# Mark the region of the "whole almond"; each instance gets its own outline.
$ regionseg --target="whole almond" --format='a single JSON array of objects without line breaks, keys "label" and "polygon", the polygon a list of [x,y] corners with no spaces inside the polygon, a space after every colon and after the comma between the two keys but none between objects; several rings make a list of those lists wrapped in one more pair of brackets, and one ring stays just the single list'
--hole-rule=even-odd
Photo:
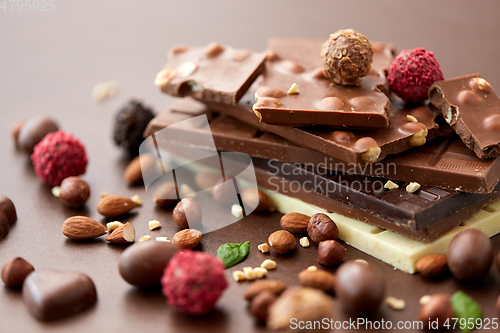
[{"label": "whole almond", "polygon": [[139,182],[143,180],[143,174],[147,175],[146,176],[152,172],[155,166],[156,159],[152,154],[146,153],[138,156],[131,161],[126,168],[124,173],[124,177],[125,181],[129,184],[134,184]]},{"label": "whole almond", "polygon": [[131,223],[127,222],[126,224],[120,226],[114,230],[113,231],[106,239],[108,242],[113,243],[127,243],[134,242],[135,238],[135,229]]},{"label": "whole almond", "polygon": [[451,321],[453,317],[455,317],[451,301],[449,295],[445,294],[436,294],[431,296],[430,300],[421,307],[417,320],[424,322],[424,328],[429,328],[431,323],[437,321],[438,325],[438,329],[443,328],[446,321]]},{"label": "whole almond", "polygon": [[114,217],[125,214],[137,206],[137,204],[127,197],[113,195],[109,195],[104,197],[98,202],[97,207],[97,211],[102,215],[106,217]]},{"label": "whole almond", "polygon": [[273,210],[273,205],[269,197],[262,191],[258,189],[252,188],[248,188],[243,190],[241,194],[241,198],[243,203],[248,207],[256,207],[255,210],[257,212],[265,212]]},{"label": "whole almond", "polygon": [[268,239],[269,244],[276,252],[281,254],[285,254],[295,249],[296,245],[296,240],[294,236],[289,231],[283,230],[278,230],[270,235]]},{"label": "whole almond", "polygon": [[62,228],[62,232],[65,236],[69,238],[78,240],[85,239],[90,239],[98,237],[103,235],[107,233],[107,230],[105,226],[92,219],[88,217],[82,216],[74,216],[67,219],[63,224]]},{"label": "whole almond", "polygon": [[200,242],[201,240],[202,234],[200,231],[193,229],[185,229],[178,232],[173,236],[172,243],[176,245],[179,249],[192,249],[197,246]]},{"label": "whole almond", "polygon": [[0,271],[1,278],[4,283],[6,287],[12,288],[21,287],[25,279],[30,273],[34,271],[34,267],[24,259],[20,257],[17,257],[5,262]]},{"label": "whole almond", "polygon": [[282,282],[277,280],[260,280],[253,283],[249,285],[244,294],[244,298],[249,301],[253,299],[257,295],[262,292],[267,291],[271,292],[278,296],[286,289],[286,285]]},{"label": "whole almond", "polygon": [[336,282],[336,277],[332,274],[322,270],[308,270],[306,269],[299,273],[298,278],[301,285],[305,287],[310,287],[320,289],[324,291],[333,294]]},{"label": "whole almond", "polygon": [[447,271],[447,254],[430,254],[419,259],[416,264],[416,271],[420,273],[423,276],[427,278],[433,278],[440,275],[446,271]]},{"label": "whole almond", "polygon": [[309,216],[299,213],[294,212],[283,215],[280,221],[282,228],[292,233],[303,233],[307,232],[307,228],[310,218]]}]

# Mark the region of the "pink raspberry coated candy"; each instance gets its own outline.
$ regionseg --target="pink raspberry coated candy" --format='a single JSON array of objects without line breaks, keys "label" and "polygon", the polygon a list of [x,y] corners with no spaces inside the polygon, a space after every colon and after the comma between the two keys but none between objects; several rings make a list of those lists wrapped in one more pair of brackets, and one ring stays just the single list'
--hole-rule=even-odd
[{"label": "pink raspberry coated candy", "polygon": [[424,49],[418,47],[412,50],[403,50],[398,56],[394,58],[389,69],[388,76],[388,81],[391,89],[406,102],[412,102],[414,103],[426,101],[429,87],[433,83],[444,79],[440,65],[435,58],[433,52],[428,52]]},{"label": "pink raspberry coated candy", "polygon": [[46,183],[52,186],[60,185],[61,181],[70,176],[77,176],[85,173],[87,163],[88,159],[83,144],[69,133],[60,130],[48,134],[35,146],[31,158],[36,174]]},{"label": "pink raspberry coated candy", "polygon": [[206,313],[215,308],[215,303],[220,297],[223,291],[228,285],[224,273],[224,266],[220,260],[206,253],[189,250],[185,250],[176,254],[170,261],[164,271],[162,279],[163,294],[168,298],[169,304],[174,306],[180,311],[189,314],[197,315]]}]

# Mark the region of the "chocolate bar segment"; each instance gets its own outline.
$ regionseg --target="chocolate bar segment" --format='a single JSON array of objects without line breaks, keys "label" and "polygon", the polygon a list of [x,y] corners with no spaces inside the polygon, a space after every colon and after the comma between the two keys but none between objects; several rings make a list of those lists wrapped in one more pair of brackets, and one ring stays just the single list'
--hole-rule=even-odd
[{"label": "chocolate bar segment", "polygon": [[[373,43],[373,55],[374,61],[369,73],[360,80],[359,86],[344,86],[331,83],[323,74],[320,53],[324,41],[318,40],[300,40],[300,48],[291,50],[288,48],[296,48],[296,44],[280,39],[271,39],[268,44],[268,50],[282,50],[272,60],[266,62],[266,70],[263,76],[262,85],[256,92],[255,97],[257,101],[253,106],[254,111],[261,121],[269,124],[291,126],[324,125],[343,128],[373,128],[389,126],[388,115],[392,106],[389,99],[378,87],[386,90],[387,82],[385,73],[393,59],[395,50],[393,44]],[[303,53],[313,54],[304,61]]]},{"label": "chocolate bar segment", "polygon": [[210,111],[205,105],[193,99],[186,98],[175,102],[151,121],[144,135],[147,136],[172,124],[205,113],[209,118],[211,134],[207,128],[195,129],[184,129],[193,131],[192,137],[203,135],[212,135],[216,146],[218,150],[241,152],[256,157],[313,166],[323,173],[327,170],[336,170],[348,173],[371,176],[403,181],[414,181],[421,184],[453,190],[476,193],[489,193],[494,189],[500,178],[500,158],[494,159],[480,159],[469,149],[462,142],[458,137],[444,137],[435,139],[420,147],[395,155],[391,155],[382,161],[371,164],[359,165],[347,163],[323,153],[296,145],[272,133],[263,132],[252,126],[233,118]]},{"label": "chocolate bar segment", "polygon": [[199,47],[175,46],[170,50],[168,55],[169,59],[166,65],[157,75],[155,79],[155,85],[159,86],[162,91],[173,96],[183,97],[192,95],[202,100],[230,104],[235,104],[264,69],[265,53],[255,53],[248,50],[242,50],[214,43],[203,48]]},{"label": "chocolate bar segment", "polygon": [[462,139],[466,146],[473,150],[479,158],[488,158],[497,157],[500,152],[500,99],[493,90],[491,84],[477,74],[467,76],[436,82],[429,88],[429,98],[433,104],[441,110],[445,119]]}]

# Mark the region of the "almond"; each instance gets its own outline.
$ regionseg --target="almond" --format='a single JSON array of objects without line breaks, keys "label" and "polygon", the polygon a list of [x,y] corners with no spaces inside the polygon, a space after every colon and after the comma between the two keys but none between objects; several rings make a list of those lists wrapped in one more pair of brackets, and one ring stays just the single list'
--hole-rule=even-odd
[{"label": "almond", "polygon": [[253,299],[257,295],[264,291],[269,291],[273,293],[278,296],[286,289],[286,285],[282,282],[277,280],[264,280],[255,282],[249,285],[244,294],[245,299],[249,301]]},{"label": "almond", "polygon": [[179,249],[192,249],[197,246],[200,242],[201,240],[202,234],[200,231],[193,229],[185,229],[176,233],[173,238],[172,241]]},{"label": "almond", "polygon": [[333,294],[336,282],[336,277],[332,274],[322,270],[310,270],[306,269],[299,273],[298,277],[301,285],[305,287],[310,287],[320,289],[324,291]]},{"label": "almond", "polygon": [[418,260],[416,264],[416,271],[420,273],[423,276],[427,278],[432,278],[437,276],[443,273],[447,270],[447,254],[432,254],[423,257]]},{"label": "almond", "polygon": [[285,230],[280,230],[271,234],[268,239],[269,244],[276,252],[281,254],[285,254],[295,249],[296,245],[296,240],[294,236],[289,232]]},{"label": "almond", "polygon": [[294,212],[290,213],[284,215],[281,219],[280,223],[282,228],[292,233],[306,233],[308,224],[310,219],[310,217],[304,214]]},{"label": "almond", "polygon": [[113,231],[106,239],[108,242],[113,243],[127,243],[134,242],[135,238],[135,229],[131,223],[129,222],[128,222],[121,226],[120,226]]},{"label": "almond", "polygon": [[107,230],[105,226],[92,219],[88,217],[82,216],[74,216],[67,219],[63,224],[62,228],[62,232],[66,237],[79,240],[84,239],[90,239],[98,237],[106,234]]},{"label": "almond", "polygon": [[106,217],[114,217],[125,214],[137,206],[137,204],[127,197],[118,196],[114,195],[109,195],[104,197],[98,202],[97,207],[97,211],[102,215]]},{"label": "almond", "polygon": [[128,184],[132,184],[137,183],[143,180],[143,174],[150,174],[153,170],[155,166],[156,158],[150,154],[147,153],[139,155],[130,162],[125,170],[124,175],[125,180]]}]

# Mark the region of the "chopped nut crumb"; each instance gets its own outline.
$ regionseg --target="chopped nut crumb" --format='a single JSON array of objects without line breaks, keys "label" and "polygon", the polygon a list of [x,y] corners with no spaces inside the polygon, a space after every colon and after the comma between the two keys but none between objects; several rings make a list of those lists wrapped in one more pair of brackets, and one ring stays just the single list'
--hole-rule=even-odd
[{"label": "chopped nut crumb", "polygon": [[245,275],[242,271],[238,270],[237,270],[232,273],[233,279],[237,282],[246,280],[245,279]]},{"label": "chopped nut crumb", "polygon": [[397,310],[402,310],[404,309],[406,305],[404,300],[402,299],[398,299],[390,296],[388,297],[387,297],[385,301],[392,309]]},{"label": "chopped nut crumb", "polygon": [[256,278],[262,278],[267,275],[268,270],[265,268],[259,267],[257,267],[253,269],[253,272]]},{"label": "chopped nut crumb", "polygon": [[254,280],[255,278],[256,277],[252,267],[244,267],[243,270],[244,276],[246,280]]},{"label": "chopped nut crumb", "polygon": [[161,228],[161,223],[157,220],[152,220],[148,222],[149,229],[152,230],[156,229]]},{"label": "chopped nut crumb", "polygon": [[154,83],[157,87],[163,88],[177,75],[176,71],[170,68],[165,68],[160,71],[157,74],[155,78]]},{"label": "chopped nut crumb", "polygon": [[407,185],[406,190],[407,192],[412,193],[416,192],[420,187],[421,185],[419,183],[415,182],[411,182]]},{"label": "chopped nut crumb", "polygon": [[309,271],[316,271],[319,269],[314,265],[309,266],[306,270]]},{"label": "chopped nut crumb", "polygon": [[141,237],[140,238],[138,242],[140,243],[141,242],[149,241],[151,240],[151,236],[147,235],[145,235]]},{"label": "chopped nut crumb", "polygon": [[268,270],[271,270],[276,268],[276,262],[270,259],[267,259],[263,261],[260,267],[264,268]]},{"label": "chopped nut crumb", "polygon": [[103,198],[107,196],[108,196],[108,192],[101,192],[100,194],[101,198]]},{"label": "chopped nut crumb", "polygon": [[177,68],[177,72],[179,77],[187,77],[194,73],[197,70],[198,66],[198,65],[192,62],[185,62]]},{"label": "chopped nut crumb", "polygon": [[110,222],[106,224],[107,230],[109,232],[113,231],[114,230],[123,225],[123,223],[119,221],[113,221],[115,222]]},{"label": "chopped nut crumb", "polygon": [[243,209],[240,205],[236,204],[233,204],[231,208],[231,213],[234,217],[239,218],[243,217]]},{"label": "chopped nut crumb", "polygon": [[195,191],[188,185],[184,183],[183,182],[180,186],[179,190],[179,194],[181,198],[192,198],[192,199],[196,198],[196,191]]},{"label": "chopped nut crumb", "polygon": [[299,241],[300,245],[305,248],[309,247],[310,245],[310,243],[307,237],[302,237]]},{"label": "chopped nut crumb", "polygon": [[170,242],[172,241],[168,240],[168,238],[166,237],[156,237],[156,241],[163,242],[171,243]]},{"label": "chopped nut crumb", "polygon": [[399,186],[397,184],[390,180],[389,180],[385,183],[384,188],[391,190],[394,189],[399,188]]},{"label": "chopped nut crumb", "polygon": [[356,262],[366,264],[368,264],[368,262],[362,259],[358,259],[354,261]]},{"label": "chopped nut crumb", "polygon": [[293,83],[289,89],[287,93],[290,95],[291,94],[297,94],[299,93],[299,89],[297,84],[295,83]]},{"label": "chopped nut crumb", "polygon": [[52,188],[51,191],[54,196],[58,198],[60,195],[60,186],[56,186]]},{"label": "chopped nut crumb", "polygon": [[111,97],[115,95],[118,91],[119,86],[117,82],[115,81],[110,81],[108,82],[101,82],[95,85],[92,91],[92,97],[94,100],[99,102]]},{"label": "chopped nut crumb", "polygon": [[418,122],[417,118],[412,115],[407,115],[407,120],[411,122]]},{"label": "chopped nut crumb", "polygon": [[431,300],[432,296],[430,295],[425,295],[420,298],[419,303],[423,305],[428,303]]},{"label": "chopped nut crumb", "polygon": [[140,197],[138,196],[140,195],[133,195],[131,198],[131,200],[139,206],[142,206],[142,201]]},{"label": "chopped nut crumb", "polygon": [[258,249],[263,253],[270,253],[270,249],[268,244],[267,243],[263,243],[259,245],[258,244]]}]

